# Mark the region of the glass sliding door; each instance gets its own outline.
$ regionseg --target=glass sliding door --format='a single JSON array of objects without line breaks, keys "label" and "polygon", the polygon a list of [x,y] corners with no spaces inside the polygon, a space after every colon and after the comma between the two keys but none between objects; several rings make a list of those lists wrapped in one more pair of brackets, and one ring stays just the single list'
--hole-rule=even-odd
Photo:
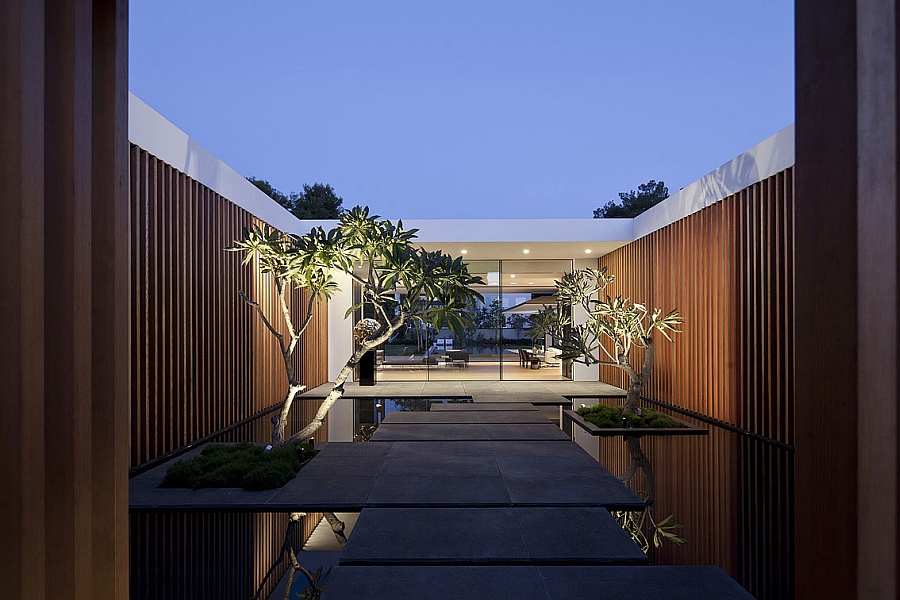
[{"label": "glass sliding door", "polygon": [[500,282],[502,311],[501,348],[501,377],[505,380],[562,380],[571,378],[569,366],[558,360],[551,336],[534,336],[533,326],[537,313],[547,308],[556,306],[555,283],[563,274],[572,270],[574,264],[569,259],[537,259],[533,260],[504,260],[501,264],[502,277]]},{"label": "glass sliding door", "polygon": [[376,356],[376,380],[381,381],[503,380],[556,380],[571,379],[571,366],[556,358],[552,340],[547,336],[533,336],[534,315],[546,307],[556,306],[555,281],[572,269],[572,260],[507,260],[469,261],[469,272],[482,277],[486,284],[476,287],[485,300],[475,302],[466,309],[473,326],[463,335],[454,334],[446,326],[438,330],[424,322],[409,322],[379,349]]}]

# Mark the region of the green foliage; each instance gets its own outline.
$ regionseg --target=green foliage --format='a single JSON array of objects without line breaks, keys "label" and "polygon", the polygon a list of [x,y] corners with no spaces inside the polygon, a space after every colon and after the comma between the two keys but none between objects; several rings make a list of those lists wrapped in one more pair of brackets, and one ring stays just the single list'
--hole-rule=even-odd
[{"label": "green foliage", "polygon": [[192,459],[178,461],[169,468],[165,479],[161,487],[183,488],[238,487],[253,490],[271,489],[282,486],[295,476],[303,464],[315,454],[312,444],[287,445],[267,452],[260,446],[243,442],[235,445],[224,445],[214,444],[204,447],[200,455]]},{"label": "green foliage", "polygon": [[[683,525],[676,523],[674,514],[669,515],[659,522],[655,522],[650,505],[639,511],[611,511],[611,514],[641,549],[646,555],[649,551],[652,539],[653,548],[659,548],[667,541],[676,545],[683,545],[687,540],[674,533],[679,529],[683,529]],[[649,540],[645,533],[645,528],[652,532]],[[644,492],[638,492],[639,497],[647,494]]]},{"label": "green foliage", "polygon": [[649,182],[639,185],[637,191],[619,192],[620,203],[610,201],[600,208],[594,210],[593,218],[632,218],[642,213],[668,197],[668,189],[663,181],[650,180]]},{"label": "green foliage", "polygon": [[686,427],[682,423],[662,413],[649,409],[642,409],[642,415],[635,414],[625,411],[623,406],[612,406],[599,404],[579,408],[577,412],[587,421],[601,428],[623,428],[623,416],[626,428],[677,428]]},{"label": "green foliage", "polygon": [[313,219],[318,220],[337,219],[344,210],[342,206],[343,199],[337,195],[331,185],[318,183],[312,185],[304,184],[301,192],[293,192],[287,195],[279,191],[267,181],[248,176],[248,181],[300,219]]},{"label": "green foliage", "polygon": [[[581,361],[588,365],[600,362],[593,354],[601,352],[610,363],[636,373],[629,361],[634,347],[646,348],[652,345],[652,332],[658,331],[672,342],[671,333],[676,333],[683,319],[677,311],[673,310],[665,314],[657,307],[651,311],[644,305],[619,296],[613,298],[605,294],[606,288],[615,280],[605,267],[601,269],[583,269],[567,273],[556,282],[559,307],[555,321],[550,326],[558,338],[557,345],[561,350],[560,358]],[[580,305],[589,316],[584,324],[572,325],[568,312],[560,307]]]}]

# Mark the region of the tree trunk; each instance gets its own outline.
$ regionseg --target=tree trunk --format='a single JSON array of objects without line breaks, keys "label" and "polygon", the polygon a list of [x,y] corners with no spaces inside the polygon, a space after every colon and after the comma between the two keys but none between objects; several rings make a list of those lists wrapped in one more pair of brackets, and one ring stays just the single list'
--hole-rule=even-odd
[{"label": "tree trunk", "polygon": [[297,394],[304,390],[306,386],[294,383],[289,386],[289,390],[278,416],[273,420],[274,424],[272,436],[272,446],[277,448],[285,444],[284,434],[288,418],[292,405],[292,403]]},{"label": "tree trunk", "polygon": [[380,336],[363,344],[361,348],[355,352],[340,371],[331,391],[325,399],[311,422],[299,432],[290,437],[285,443],[297,443],[308,440],[324,423],[325,416],[336,401],[342,397],[344,392],[343,385],[363,356],[367,351],[375,348],[386,341],[403,323],[406,318],[400,318],[398,322],[392,325]]},{"label": "tree trunk", "polygon": [[635,380],[631,380],[627,389],[626,402],[624,407],[624,411],[633,414],[637,414],[639,401],[641,396],[641,390],[643,385],[640,379]]},{"label": "tree trunk", "polygon": [[650,462],[642,450],[639,438],[635,437],[626,437],[626,447],[631,458],[631,462],[628,469],[619,479],[627,485],[639,468],[644,471],[647,490],[647,498],[646,503],[648,506],[653,504],[655,500],[655,479]]}]

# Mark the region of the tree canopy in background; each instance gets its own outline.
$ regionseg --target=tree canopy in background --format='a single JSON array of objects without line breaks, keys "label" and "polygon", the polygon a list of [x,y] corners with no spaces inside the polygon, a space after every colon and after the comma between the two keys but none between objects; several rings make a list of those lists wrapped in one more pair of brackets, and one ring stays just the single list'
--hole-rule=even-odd
[{"label": "tree canopy in background", "polygon": [[663,181],[650,180],[646,183],[639,185],[637,191],[619,192],[620,203],[611,200],[603,206],[594,210],[593,218],[632,218],[642,213],[668,197],[668,189]]},{"label": "tree canopy in background", "polygon": [[343,199],[335,193],[334,189],[328,184],[316,183],[312,185],[304,184],[301,192],[293,192],[288,196],[275,188],[267,181],[248,176],[248,181],[254,185],[264,193],[283,206],[296,217],[300,219],[337,219],[344,211],[342,205]]}]

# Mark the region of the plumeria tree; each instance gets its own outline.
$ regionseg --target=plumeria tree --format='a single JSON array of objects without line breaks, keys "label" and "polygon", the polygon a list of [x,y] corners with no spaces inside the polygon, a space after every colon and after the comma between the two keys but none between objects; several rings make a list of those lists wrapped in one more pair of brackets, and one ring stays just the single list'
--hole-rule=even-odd
[{"label": "plumeria tree", "polygon": [[[561,350],[560,358],[576,360],[587,365],[598,364],[620,368],[628,375],[629,383],[624,410],[636,414],[643,386],[651,377],[655,355],[655,341],[653,335],[656,330],[671,342],[670,334],[679,332],[678,326],[683,322],[682,316],[675,310],[665,313],[659,308],[649,309],[644,305],[619,296],[612,298],[606,294],[606,288],[615,280],[605,267],[601,269],[581,269],[566,274],[556,282],[558,303],[551,327]],[[587,313],[586,323],[572,324],[570,307],[579,306]],[[644,359],[639,371],[633,363],[633,353],[636,348],[644,349]]]},{"label": "plumeria tree", "polygon": [[[287,235],[264,227],[247,230],[231,249],[244,252],[244,265],[257,258],[262,272],[271,274],[281,302],[281,312],[288,335],[283,335],[276,329],[258,303],[241,293],[246,302],[255,308],[261,319],[280,344],[288,380],[288,390],[271,438],[275,446],[309,439],[323,424],[328,411],[344,393],[344,384],[366,353],[385,342],[406,323],[426,322],[438,329],[445,325],[459,335],[471,326],[464,308],[483,297],[472,286],[485,283],[480,277],[470,275],[464,262],[439,251],[426,251],[413,245],[417,230],[404,230],[401,220],[394,224],[376,215],[370,215],[368,207],[357,207],[341,214],[337,227],[327,232],[320,227],[303,236]],[[367,315],[354,330],[357,345],[336,378],[333,388],[310,423],[286,440],[284,432],[292,400],[305,388],[296,378],[289,360],[312,315],[312,303],[317,299],[330,299],[338,288],[333,277],[335,272],[343,272],[362,287],[362,303],[348,308],[345,318],[361,307]],[[294,325],[285,296],[291,285],[310,291],[309,309],[303,322]]]},{"label": "plumeria tree", "polygon": [[[276,292],[280,317],[285,333],[274,325],[271,315],[267,315],[258,301],[250,298],[242,289],[239,293],[242,299],[256,311],[262,323],[278,342],[287,379],[288,385],[279,413],[273,420],[272,446],[283,446],[287,421],[294,398],[307,387],[298,380],[291,361],[300,339],[312,320],[314,303],[321,300],[328,300],[338,288],[333,276],[335,269],[348,269],[352,267],[349,256],[342,252],[341,235],[336,231],[324,232],[321,228],[315,229],[305,236],[287,235],[266,225],[255,225],[243,231],[243,236],[229,250],[244,253],[242,264],[246,266],[256,259],[260,272],[270,275]],[[295,322],[288,303],[292,289],[306,289],[309,293],[307,309],[301,321]]]}]

